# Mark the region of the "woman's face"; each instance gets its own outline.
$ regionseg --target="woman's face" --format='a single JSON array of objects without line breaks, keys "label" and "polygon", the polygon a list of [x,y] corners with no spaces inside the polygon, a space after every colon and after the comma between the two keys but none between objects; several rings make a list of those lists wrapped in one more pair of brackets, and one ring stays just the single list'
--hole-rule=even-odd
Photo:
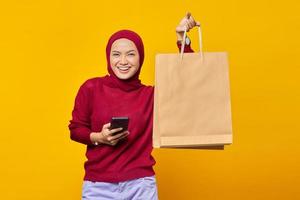
[{"label": "woman's face", "polygon": [[139,65],[139,54],[137,49],[134,43],[130,40],[123,38],[116,40],[112,45],[112,46],[110,54],[110,61],[111,67],[115,75],[120,79],[128,79],[132,77],[138,70],[140,66]]}]

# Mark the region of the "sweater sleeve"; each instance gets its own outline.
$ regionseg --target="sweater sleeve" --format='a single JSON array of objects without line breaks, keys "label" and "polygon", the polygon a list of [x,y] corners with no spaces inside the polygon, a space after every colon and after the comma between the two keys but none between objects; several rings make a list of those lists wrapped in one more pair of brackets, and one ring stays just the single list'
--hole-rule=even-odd
[{"label": "sweater sleeve", "polygon": [[68,126],[70,131],[70,138],[75,141],[88,145],[92,145],[93,144],[91,140],[90,141],[91,127],[90,123],[91,105],[92,97],[91,90],[92,88],[88,86],[87,81],[79,88],[79,89],[75,99],[75,102],[74,107],[72,113],[72,119],[68,122],[70,122]]},{"label": "sweater sleeve", "polygon": [[[184,53],[190,53],[194,52],[192,48],[191,47],[191,42],[189,45],[185,45],[184,49]],[[177,45],[180,53],[181,50],[181,41],[177,41]]]}]

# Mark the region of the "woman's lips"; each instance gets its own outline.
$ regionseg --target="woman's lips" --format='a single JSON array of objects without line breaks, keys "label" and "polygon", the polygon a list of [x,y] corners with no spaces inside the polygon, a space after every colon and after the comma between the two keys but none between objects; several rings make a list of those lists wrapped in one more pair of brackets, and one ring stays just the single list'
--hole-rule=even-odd
[{"label": "woman's lips", "polygon": [[124,74],[128,72],[131,67],[117,67],[119,71],[119,72]]}]

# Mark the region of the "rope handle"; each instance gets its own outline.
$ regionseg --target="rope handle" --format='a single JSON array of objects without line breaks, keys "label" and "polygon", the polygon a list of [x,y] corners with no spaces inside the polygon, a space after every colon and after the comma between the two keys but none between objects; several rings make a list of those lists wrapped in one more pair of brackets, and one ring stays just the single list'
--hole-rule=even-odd
[{"label": "rope handle", "polygon": [[[203,50],[202,37],[202,33],[201,26],[198,26],[199,43],[199,51],[202,61],[203,59]],[[183,38],[181,45],[181,50],[180,54],[182,60],[183,58],[184,50],[186,38],[187,32],[185,27]]]}]

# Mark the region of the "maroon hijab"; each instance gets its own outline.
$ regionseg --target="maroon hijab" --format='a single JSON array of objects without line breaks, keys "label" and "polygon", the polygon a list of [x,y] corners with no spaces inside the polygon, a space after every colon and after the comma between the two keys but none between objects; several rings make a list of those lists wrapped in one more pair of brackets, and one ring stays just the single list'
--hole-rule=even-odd
[{"label": "maroon hijab", "polygon": [[[124,91],[130,91],[138,89],[143,86],[139,78],[139,76],[144,59],[144,46],[141,37],[136,33],[132,31],[128,30],[121,30],[116,32],[110,37],[110,38],[107,44],[106,49],[107,68],[109,75],[105,76],[103,81],[105,85],[110,86],[108,87],[118,88]],[[117,40],[122,38],[125,38],[132,41],[136,46],[139,54],[140,67],[139,68],[135,75],[130,78],[125,80],[121,79],[118,78],[114,73],[111,67],[110,60],[110,55],[112,44]]]}]

